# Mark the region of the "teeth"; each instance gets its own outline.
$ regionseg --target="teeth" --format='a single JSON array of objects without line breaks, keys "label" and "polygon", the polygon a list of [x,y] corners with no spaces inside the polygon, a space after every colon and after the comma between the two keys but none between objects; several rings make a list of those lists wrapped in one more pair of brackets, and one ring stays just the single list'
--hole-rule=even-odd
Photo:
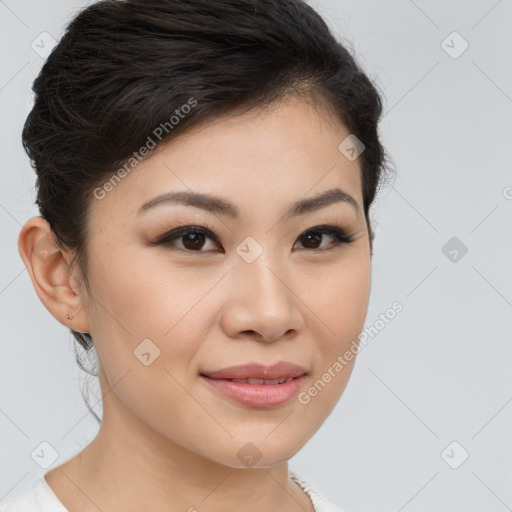
[{"label": "teeth", "polygon": [[253,385],[259,385],[263,384],[268,385],[275,385],[284,383],[293,380],[293,376],[288,378],[276,379],[269,380],[271,379],[260,379],[256,378],[242,379],[228,379],[234,382],[243,383],[247,383]]}]

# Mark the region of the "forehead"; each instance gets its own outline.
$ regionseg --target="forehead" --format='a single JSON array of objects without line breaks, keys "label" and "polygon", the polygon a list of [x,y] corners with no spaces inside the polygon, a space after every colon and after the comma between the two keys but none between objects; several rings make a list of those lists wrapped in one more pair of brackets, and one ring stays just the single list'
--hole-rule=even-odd
[{"label": "forehead", "polygon": [[161,144],[150,157],[134,166],[100,201],[93,201],[93,215],[119,215],[135,217],[141,204],[155,196],[171,191],[186,191],[212,194],[223,197],[236,204],[242,212],[256,211],[259,215],[263,215],[262,207],[278,215],[283,206],[305,197],[338,187],[354,197],[362,206],[360,159],[350,161],[339,149],[339,145],[351,132],[329,111],[301,98],[290,98],[262,109],[255,109],[239,115],[229,115],[208,121],[178,137]]}]

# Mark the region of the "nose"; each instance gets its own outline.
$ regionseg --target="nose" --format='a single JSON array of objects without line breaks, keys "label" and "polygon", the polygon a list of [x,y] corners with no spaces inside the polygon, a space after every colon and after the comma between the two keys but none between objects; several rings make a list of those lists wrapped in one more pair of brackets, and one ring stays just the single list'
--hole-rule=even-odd
[{"label": "nose", "polygon": [[251,337],[257,341],[272,342],[280,339],[293,337],[302,330],[304,323],[303,317],[299,308],[301,301],[298,296],[300,290],[294,290],[298,284],[292,280],[292,272],[287,272],[283,267],[272,263],[262,255],[253,262],[238,261],[229,274],[229,278],[225,285],[226,294],[221,317],[221,324],[224,331],[229,337],[236,338]]}]

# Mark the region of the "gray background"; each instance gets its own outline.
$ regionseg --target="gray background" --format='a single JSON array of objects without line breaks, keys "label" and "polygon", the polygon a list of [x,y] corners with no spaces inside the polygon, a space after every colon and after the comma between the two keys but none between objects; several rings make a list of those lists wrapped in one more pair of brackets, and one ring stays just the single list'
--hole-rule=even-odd
[{"label": "gray background", "polygon": [[[499,512],[512,509],[512,350],[510,345],[512,309],[512,231],[512,0],[435,1],[340,1],[316,0],[310,2],[348,46],[385,95],[385,111],[380,135],[396,165],[396,175],[371,210],[376,234],[372,278],[372,292],[366,326],[372,326],[397,299],[404,309],[372,338],[359,355],[352,376],[340,402],[318,432],[290,462],[290,467],[347,512],[426,511]],[[71,16],[88,2],[72,0],[0,1],[2,65],[0,72],[1,145],[0,194],[1,263],[0,268],[0,435],[1,449],[0,502],[8,501],[28,487],[37,476],[49,470],[36,465],[31,455],[41,442],[49,442],[59,454],[54,466],[71,457],[94,437],[98,428],[79,394],[84,374],[75,366],[72,335],[50,315],[38,299],[17,249],[17,237],[22,224],[38,210],[33,206],[35,177],[20,143],[20,133],[31,104],[30,85],[43,63],[42,31],[58,39]],[[464,39],[470,46],[461,55]],[[455,236],[454,246],[443,247]],[[457,467],[467,451],[467,460]]]}]

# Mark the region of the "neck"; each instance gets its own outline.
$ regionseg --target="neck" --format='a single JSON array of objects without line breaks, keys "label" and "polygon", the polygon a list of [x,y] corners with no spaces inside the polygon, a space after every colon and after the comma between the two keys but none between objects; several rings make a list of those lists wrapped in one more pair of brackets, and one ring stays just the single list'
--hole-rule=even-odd
[{"label": "neck", "polygon": [[276,510],[287,512],[313,512],[313,506],[309,498],[299,486],[289,478],[287,461],[270,468],[237,468],[229,467],[195,453],[165,437],[139,421],[123,407],[113,412],[110,407],[105,409],[100,430],[92,442],[78,456],[47,473],[47,481],[64,505],[70,511],[78,509],[84,512],[101,510],[107,512],[121,510],[146,510],[157,511],[180,510],[190,512],[211,512],[221,510],[242,510],[249,512]]}]

